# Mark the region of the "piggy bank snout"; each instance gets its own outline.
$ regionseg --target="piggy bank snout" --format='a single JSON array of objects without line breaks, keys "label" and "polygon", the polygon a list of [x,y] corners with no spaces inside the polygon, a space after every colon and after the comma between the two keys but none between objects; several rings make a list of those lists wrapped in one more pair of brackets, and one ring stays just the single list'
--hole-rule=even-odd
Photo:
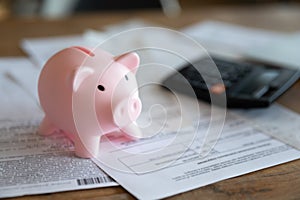
[{"label": "piggy bank snout", "polygon": [[128,125],[133,122],[137,119],[141,112],[142,106],[141,100],[137,97],[134,98],[126,99],[125,99],[118,103],[113,109],[113,115],[115,124],[121,128],[122,128]]}]

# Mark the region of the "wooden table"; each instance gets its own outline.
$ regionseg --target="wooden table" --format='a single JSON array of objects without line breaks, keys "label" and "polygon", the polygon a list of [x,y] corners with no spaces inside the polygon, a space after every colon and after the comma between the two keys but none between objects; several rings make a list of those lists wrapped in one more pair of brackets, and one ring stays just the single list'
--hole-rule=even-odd
[{"label": "wooden table", "polygon": [[[122,12],[115,13],[108,12],[80,15],[61,20],[49,20],[32,18],[28,19],[10,19],[1,23],[0,34],[0,56],[25,56],[19,47],[21,39],[27,37],[40,37],[70,34],[80,34],[87,28],[92,28],[101,29],[102,26],[114,23],[119,23],[124,20],[135,18],[139,18],[143,20],[176,29],[202,20],[213,19],[245,25],[282,31],[291,31],[300,30],[300,5],[276,5],[243,6],[204,7],[185,10],[179,18],[167,18],[159,11],[144,11]],[[226,180],[191,191],[171,197],[173,199],[279,199],[300,199],[300,160],[299,160],[262,170],[238,177]],[[121,199],[134,199],[134,197],[121,187],[105,188],[37,195],[14,198],[19,200],[32,199]],[[300,113],[300,80],[291,89],[278,100],[278,102]]]}]

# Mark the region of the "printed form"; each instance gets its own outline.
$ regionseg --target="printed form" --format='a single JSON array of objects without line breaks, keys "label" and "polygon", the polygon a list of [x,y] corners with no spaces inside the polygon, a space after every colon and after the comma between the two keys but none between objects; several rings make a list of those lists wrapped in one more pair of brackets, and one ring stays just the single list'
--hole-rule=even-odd
[{"label": "printed form", "polygon": [[82,159],[75,156],[73,144],[62,133],[57,133],[47,137],[39,136],[37,133],[38,122],[34,121],[23,122],[13,121],[0,121],[0,194],[0,198],[18,196],[32,194],[39,194],[63,191],[75,190],[113,186],[118,184],[107,175],[89,159]]},{"label": "printed form", "polygon": [[299,114],[288,109],[278,104],[274,103],[274,104],[267,108],[260,109],[242,110],[238,111],[238,115],[239,114],[255,123],[252,125],[258,128],[265,130],[265,133],[285,143],[290,145],[299,150],[300,150],[300,136],[299,132],[300,128],[300,119]]},{"label": "printed form", "polygon": [[0,198],[34,194],[39,194],[63,191],[114,186],[118,184],[107,175],[89,159],[81,159],[74,156],[74,148],[72,143],[61,133],[57,133],[48,137],[39,136],[37,133],[37,127],[43,115],[38,105],[36,90],[39,70],[26,58],[4,58],[0,60]]},{"label": "printed form", "polygon": [[[265,134],[263,129],[254,128],[252,123],[241,116],[228,112],[223,130],[216,144],[210,152],[208,156],[201,156],[201,148],[203,148],[203,139],[207,128],[211,118],[209,114],[202,114],[204,113],[209,113],[210,106],[200,103],[200,109],[202,113],[200,122],[200,127],[196,135],[193,129],[183,129],[179,132],[172,132],[160,134],[148,139],[142,139],[138,141],[126,141],[121,136],[117,137],[107,137],[105,141],[102,141],[99,156],[92,160],[97,164],[123,187],[139,199],[157,199],[167,197],[226,179],[234,177],[279,164],[300,158],[300,151]],[[193,141],[190,143],[189,138],[193,137]],[[172,142],[176,136],[177,142]],[[160,150],[164,148],[164,152]]]}]

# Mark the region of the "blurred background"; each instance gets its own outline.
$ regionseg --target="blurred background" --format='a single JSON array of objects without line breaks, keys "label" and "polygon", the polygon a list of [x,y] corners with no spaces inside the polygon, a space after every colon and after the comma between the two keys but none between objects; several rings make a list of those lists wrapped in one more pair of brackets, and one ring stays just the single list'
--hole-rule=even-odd
[{"label": "blurred background", "polygon": [[278,3],[283,5],[298,2],[300,2],[300,0],[242,0],[244,1],[236,0],[103,0],[99,1],[91,0],[0,0],[0,20],[4,20],[13,17],[33,17],[40,16],[46,18],[62,18],[81,12],[87,12],[108,11],[115,10],[119,11],[123,10],[152,9],[161,10],[166,15],[170,17],[180,15],[181,10],[189,8],[201,7],[215,5],[224,5],[241,4],[245,5],[259,4]]}]

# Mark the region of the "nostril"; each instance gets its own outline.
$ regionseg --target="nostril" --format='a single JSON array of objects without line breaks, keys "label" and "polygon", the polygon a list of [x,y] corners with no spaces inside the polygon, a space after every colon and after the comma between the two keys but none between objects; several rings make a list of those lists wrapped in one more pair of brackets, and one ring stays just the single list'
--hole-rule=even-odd
[{"label": "nostril", "polygon": [[141,103],[139,99],[134,99],[131,106],[132,110],[132,114],[136,117],[140,114],[141,110]]},{"label": "nostril", "polygon": [[135,111],[136,110],[138,109],[138,105],[136,101],[133,103],[133,107]]},{"label": "nostril", "polygon": [[140,103],[139,99],[133,99],[131,106],[132,112],[136,114],[140,112],[141,107],[141,103]]}]

